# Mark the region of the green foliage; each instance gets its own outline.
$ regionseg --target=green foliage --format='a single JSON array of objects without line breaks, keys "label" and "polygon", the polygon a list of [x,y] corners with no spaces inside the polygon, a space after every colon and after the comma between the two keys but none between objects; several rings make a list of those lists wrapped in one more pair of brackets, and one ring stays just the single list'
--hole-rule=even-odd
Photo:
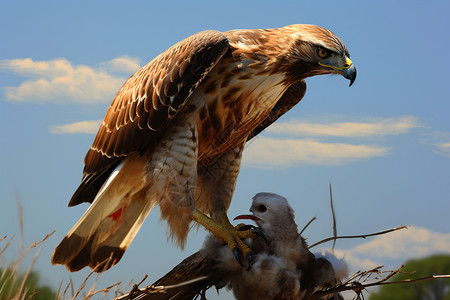
[{"label": "green foliage", "polygon": [[0,269],[0,299],[26,299],[41,300],[56,299],[56,292],[47,286],[43,286],[39,285],[39,276],[37,272],[32,272],[28,275],[18,275],[14,269],[10,268]]},{"label": "green foliage", "polygon": [[[450,300],[450,279],[431,279],[429,280],[404,284],[394,284],[382,286],[379,291],[370,294],[369,300]],[[411,279],[427,277],[433,275],[437,275],[450,274],[450,255],[434,255],[423,259],[407,261],[401,272],[388,281],[401,281],[407,279]],[[415,272],[412,274],[409,272]]]}]

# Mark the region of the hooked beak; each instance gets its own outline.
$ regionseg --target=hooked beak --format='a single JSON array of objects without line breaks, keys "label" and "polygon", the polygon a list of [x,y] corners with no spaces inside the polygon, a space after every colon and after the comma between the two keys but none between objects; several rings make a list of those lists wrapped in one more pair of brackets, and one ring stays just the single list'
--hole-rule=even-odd
[{"label": "hooked beak", "polygon": [[350,82],[349,86],[351,86],[355,80],[356,78],[357,72],[355,66],[352,64],[349,68],[343,69],[341,72],[343,77],[350,80]]},{"label": "hooked beak", "polygon": [[345,59],[345,65],[343,66],[336,66],[319,62],[320,65],[326,67],[337,70],[337,72],[343,76],[345,78],[350,80],[350,82],[349,86],[351,86],[354,82],[356,78],[357,73],[356,69],[351,60],[347,57]]},{"label": "hooked beak", "polygon": [[256,221],[262,221],[261,219],[253,215],[240,215],[236,217],[232,220],[243,219],[248,219]]}]

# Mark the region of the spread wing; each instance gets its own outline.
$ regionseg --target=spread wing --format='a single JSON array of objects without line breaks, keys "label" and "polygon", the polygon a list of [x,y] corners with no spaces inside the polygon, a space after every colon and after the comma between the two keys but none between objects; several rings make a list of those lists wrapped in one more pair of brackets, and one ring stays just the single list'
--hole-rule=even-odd
[{"label": "spread wing", "polygon": [[306,84],[304,80],[292,84],[289,88],[288,88],[280,99],[273,108],[268,117],[254,129],[248,137],[247,140],[248,141],[257,135],[274,122],[293,107],[303,98],[306,92]]},{"label": "spread wing", "polygon": [[142,155],[147,149],[157,142],[167,126],[176,119],[177,115],[189,99],[192,93],[211,69],[216,65],[229,48],[228,40],[223,34],[217,31],[204,31],[191,36],[173,46],[158,56],[137,72],[125,83],[114,98],[94,141],[84,160],[85,165],[82,182],[70,201],[69,207],[84,202],[92,202],[96,194],[110,174],[123,158],[132,153],[138,152]]}]

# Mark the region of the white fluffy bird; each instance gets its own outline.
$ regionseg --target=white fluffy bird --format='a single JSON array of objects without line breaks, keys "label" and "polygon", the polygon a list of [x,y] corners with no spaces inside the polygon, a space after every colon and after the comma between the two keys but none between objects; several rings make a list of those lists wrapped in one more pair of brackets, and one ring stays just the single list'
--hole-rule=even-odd
[{"label": "white fluffy bird", "polygon": [[255,262],[249,271],[243,270],[227,247],[221,244],[212,236],[208,237],[202,249],[198,252],[187,258],[167,274],[152,285],[152,289],[163,289],[164,293],[141,294],[134,292],[135,296],[121,299],[192,299],[213,285],[218,289],[226,286],[232,290],[236,299],[343,299],[341,295],[336,293],[320,298],[313,297],[315,292],[322,291],[337,285],[340,281],[336,277],[334,269],[330,262],[323,257],[317,258],[310,252],[304,239],[298,232],[294,212],[285,198],[274,193],[258,193],[253,198],[253,202],[250,210],[253,214],[239,216],[234,219],[249,219],[254,220],[265,238],[259,237],[248,242],[255,255]]}]

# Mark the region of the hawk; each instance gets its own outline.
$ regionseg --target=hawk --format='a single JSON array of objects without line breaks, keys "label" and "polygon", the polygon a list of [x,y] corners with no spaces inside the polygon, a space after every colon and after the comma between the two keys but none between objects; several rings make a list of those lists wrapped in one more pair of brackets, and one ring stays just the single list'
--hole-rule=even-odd
[{"label": "hawk", "polygon": [[88,266],[99,272],[107,269],[119,261],[135,236],[152,207],[158,204],[163,219],[168,222],[171,237],[182,247],[185,242],[192,221],[202,225],[235,253],[242,252],[250,265],[252,260],[251,251],[242,241],[243,235],[231,225],[226,215],[235,187],[245,143],[277,119],[301,100],[306,90],[305,77],[324,74],[339,74],[353,82],[356,77],[356,70],[342,41],[329,30],[313,25],[292,25],[274,29],[236,30],[225,32],[203,31],[186,38],[160,54],[128,79],[113,99],[95,139],[84,160],[83,178],[69,203],[70,207],[87,201],[92,204],[56,248],[52,257],[52,264],[64,264],[69,271],[76,271]]}]

